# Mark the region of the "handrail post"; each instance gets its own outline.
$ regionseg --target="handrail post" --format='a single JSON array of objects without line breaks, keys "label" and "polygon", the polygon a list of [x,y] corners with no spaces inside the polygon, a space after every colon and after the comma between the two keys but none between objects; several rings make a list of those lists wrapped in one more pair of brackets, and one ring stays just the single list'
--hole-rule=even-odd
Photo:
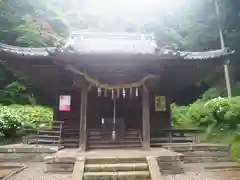
[{"label": "handrail post", "polygon": [[59,147],[61,145],[62,141],[62,127],[63,123],[60,123],[60,127],[59,131],[60,129],[59,140]]}]

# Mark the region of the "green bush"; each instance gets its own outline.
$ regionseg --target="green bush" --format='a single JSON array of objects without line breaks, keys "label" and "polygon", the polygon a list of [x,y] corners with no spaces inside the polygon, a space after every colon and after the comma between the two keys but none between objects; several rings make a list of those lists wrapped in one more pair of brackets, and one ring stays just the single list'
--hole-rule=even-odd
[{"label": "green bush", "polygon": [[181,107],[174,105],[172,109],[172,115],[175,125],[178,126],[182,124],[188,124],[188,126],[197,126],[197,127],[201,126],[206,127],[210,125],[215,125],[223,127],[231,128],[232,129],[237,128],[238,124],[240,124],[240,97],[229,98],[217,98],[210,100],[206,102],[202,99],[198,100],[194,103],[188,106]]},{"label": "green bush", "polygon": [[17,133],[26,133],[34,131],[36,131],[37,128],[43,124],[46,124],[51,125],[53,117],[53,114],[52,109],[40,106],[29,106],[23,105],[25,106],[17,105],[13,105],[9,106],[0,106],[0,133],[1,133],[7,137],[13,137],[17,135],[19,134]]},{"label": "green bush", "polygon": [[188,125],[187,120],[189,119],[186,119],[186,113],[188,109],[188,106],[177,106],[176,104],[172,104],[171,109],[172,107],[171,112],[172,112],[171,115],[172,121],[175,126],[179,126],[184,127],[187,123]]},{"label": "green bush", "polygon": [[186,114],[186,116],[189,120],[191,124],[191,121],[194,125],[199,126],[208,126],[215,123],[215,119],[212,116],[211,110],[210,109],[205,107],[205,103],[203,101],[199,100],[194,103],[190,105]]}]

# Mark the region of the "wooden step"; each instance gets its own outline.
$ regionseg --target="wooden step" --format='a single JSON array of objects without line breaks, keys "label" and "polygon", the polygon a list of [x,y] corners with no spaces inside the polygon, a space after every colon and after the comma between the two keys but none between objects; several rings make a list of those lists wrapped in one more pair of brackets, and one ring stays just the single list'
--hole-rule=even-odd
[{"label": "wooden step", "polygon": [[[88,139],[95,140],[102,140],[105,138],[102,136],[88,136]],[[126,136],[124,137],[122,138],[127,140],[128,139],[140,139],[140,137],[138,136]]]},{"label": "wooden step", "polygon": [[119,163],[115,164],[89,164],[85,165],[85,172],[101,172],[105,171],[109,172],[126,171],[144,171],[148,170],[148,164],[146,163]]},{"label": "wooden step", "polygon": [[88,140],[88,143],[91,144],[123,144],[136,143],[140,143],[140,139],[135,139],[121,140],[117,141],[111,140],[90,140],[92,139]]},{"label": "wooden step", "polygon": [[43,130],[45,131],[41,130],[37,133],[42,134],[60,134],[61,132],[61,131],[47,130]]},{"label": "wooden step", "polygon": [[60,137],[61,136],[51,135],[34,135],[36,136],[32,138],[39,138],[46,139],[44,138],[51,139],[59,139]]},{"label": "wooden step", "polygon": [[64,124],[64,121],[53,121],[52,123],[53,125],[56,124]]},{"label": "wooden step", "polygon": [[47,130],[60,129],[61,126],[57,125],[53,126],[50,126],[52,127],[46,126],[44,126],[40,128],[40,130],[44,130],[42,131]]},{"label": "wooden step", "polygon": [[79,143],[67,143],[69,142],[65,143],[67,142],[61,144],[66,148],[78,148],[79,147]]},{"label": "wooden step", "polygon": [[129,172],[85,172],[84,175],[84,180],[95,180],[106,179],[113,180],[118,179],[127,180],[131,180],[138,179],[136,180],[145,179],[149,179],[150,177],[150,173],[147,171],[131,171]]},{"label": "wooden step", "polygon": [[30,144],[34,143],[35,145],[35,143],[42,144],[50,144],[48,145],[53,144],[55,145],[60,143],[60,140],[45,139],[40,139],[34,138],[36,139],[31,139],[27,142]]},{"label": "wooden step", "polygon": [[103,145],[105,144],[101,145],[89,144],[88,147],[88,149],[116,149],[121,148],[119,149],[123,149],[127,148],[125,149],[136,148],[140,148],[141,146],[141,144],[139,143],[135,144],[128,144],[130,145],[121,144],[107,145],[109,144]]}]

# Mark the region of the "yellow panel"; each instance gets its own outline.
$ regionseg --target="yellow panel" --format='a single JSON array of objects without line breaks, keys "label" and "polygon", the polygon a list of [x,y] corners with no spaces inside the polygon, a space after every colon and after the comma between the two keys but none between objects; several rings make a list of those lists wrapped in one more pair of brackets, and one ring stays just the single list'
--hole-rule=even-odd
[{"label": "yellow panel", "polygon": [[160,111],[161,112],[166,111],[166,100],[165,96],[155,96],[155,111]]}]

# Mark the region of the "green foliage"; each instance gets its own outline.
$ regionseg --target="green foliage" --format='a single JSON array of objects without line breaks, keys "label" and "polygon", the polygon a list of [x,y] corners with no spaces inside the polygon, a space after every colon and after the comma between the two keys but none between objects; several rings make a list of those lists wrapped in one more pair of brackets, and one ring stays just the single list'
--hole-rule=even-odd
[{"label": "green foliage", "polygon": [[53,117],[53,114],[52,109],[40,106],[30,106],[12,105],[10,106],[0,106],[0,133],[4,134],[7,137],[13,137],[17,135],[19,132],[23,133],[26,131],[25,130],[29,131],[34,131],[38,128],[43,124],[51,125]]},{"label": "green foliage", "polygon": [[186,112],[188,111],[188,107],[186,106],[177,106],[176,104],[172,104],[171,109],[172,107],[171,112],[172,114],[171,115],[172,121],[175,126],[180,126],[182,127],[186,125],[187,127],[188,125],[188,119],[186,117]]},{"label": "green foliage", "polygon": [[207,126],[215,123],[215,120],[212,116],[211,110],[205,107],[205,103],[203,101],[199,100],[194,103],[190,105],[189,106],[188,110],[186,114],[186,116],[189,120],[190,121],[195,125],[200,126]]},{"label": "green foliage", "polygon": [[225,144],[231,144],[232,152],[232,156],[234,159],[235,160],[239,161],[240,157],[240,130],[239,128],[235,129],[221,128],[214,126],[209,126],[204,133],[200,136],[202,142],[214,143]]},{"label": "green foliage", "polygon": [[231,129],[236,129],[238,125],[239,123],[240,125],[240,97],[235,97],[230,99],[226,98],[217,98],[210,100],[206,102],[202,99],[200,99],[195,102],[187,107],[179,107],[175,105],[173,106],[172,115],[174,122],[177,126],[186,126],[186,124],[189,126],[207,127],[212,125],[226,128]]},{"label": "green foliage", "polygon": [[36,104],[36,100],[34,96],[24,84],[17,82],[19,81],[15,81],[6,86],[1,90],[0,91],[0,103],[3,104],[7,105],[14,104],[30,104],[34,105]]}]

